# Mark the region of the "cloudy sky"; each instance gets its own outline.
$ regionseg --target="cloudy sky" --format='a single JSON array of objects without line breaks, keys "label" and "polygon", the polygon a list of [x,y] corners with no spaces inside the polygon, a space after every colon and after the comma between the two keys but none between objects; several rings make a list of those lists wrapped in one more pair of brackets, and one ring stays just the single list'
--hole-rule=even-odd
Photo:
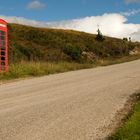
[{"label": "cloudy sky", "polygon": [[7,0],[1,1],[0,8],[0,17],[11,23],[16,23],[35,26],[44,27],[61,28],[66,29],[70,29],[92,33],[96,33],[98,25],[105,36],[106,35],[120,38],[127,37],[132,37],[133,40],[140,41],[140,0],[116,0],[118,1],[112,0],[26,0],[22,1],[16,0]]}]

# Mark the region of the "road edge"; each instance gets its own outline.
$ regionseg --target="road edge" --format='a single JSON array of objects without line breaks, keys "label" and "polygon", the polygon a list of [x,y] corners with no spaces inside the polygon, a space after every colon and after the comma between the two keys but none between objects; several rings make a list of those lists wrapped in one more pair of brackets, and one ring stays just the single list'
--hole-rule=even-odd
[{"label": "road edge", "polygon": [[107,129],[103,131],[109,131],[109,133],[107,137],[105,137],[105,140],[111,140],[111,136],[115,134],[118,128],[119,129],[124,123],[125,122],[126,122],[129,117],[130,117],[132,113],[133,107],[138,100],[139,100],[140,96],[140,89],[138,90],[129,96],[127,100],[122,109],[118,110],[116,113],[114,118],[113,119],[111,124],[104,129]]}]

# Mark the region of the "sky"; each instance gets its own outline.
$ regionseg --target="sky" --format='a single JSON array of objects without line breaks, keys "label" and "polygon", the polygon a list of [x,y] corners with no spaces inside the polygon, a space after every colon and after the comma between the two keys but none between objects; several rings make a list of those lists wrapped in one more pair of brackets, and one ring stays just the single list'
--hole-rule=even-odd
[{"label": "sky", "polygon": [[0,17],[11,23],[16,23],[40,27],[44,27],[57,28],[77,30],[95,34],[97,31],[98,26],[103,34],[109,36],[121,38],[126,37],[131,37],[135,41],[140,41],[140,0],[83,0],[23,0],[0,0],[1,4],[0,5]]}]

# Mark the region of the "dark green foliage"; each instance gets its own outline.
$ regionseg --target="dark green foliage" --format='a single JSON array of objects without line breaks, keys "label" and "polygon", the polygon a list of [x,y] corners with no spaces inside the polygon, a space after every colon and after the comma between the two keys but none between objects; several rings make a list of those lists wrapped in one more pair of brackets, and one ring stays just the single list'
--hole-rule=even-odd
[{"label": "dark green foliage", "polygon": [[96,40],[100,42],[103,42],[105,39],[100,30],[98,29],[97,33],[98,31],[98,33],[96,37]]},{"label": "dark green foliage", "polygon": [[65,53],[70,56],[71,56],[72,59],[78,62],[82,61],[81,60],[81,56],[82,52],[81,48],[77,46],[73,46],[72,44],[66,44],[66,47],[64,49],[64,53]]},{"label": "dark green foliage", "polygon": [[127,42],[129,40],[126,38],[122,38],[124,39],[122,40]]}]

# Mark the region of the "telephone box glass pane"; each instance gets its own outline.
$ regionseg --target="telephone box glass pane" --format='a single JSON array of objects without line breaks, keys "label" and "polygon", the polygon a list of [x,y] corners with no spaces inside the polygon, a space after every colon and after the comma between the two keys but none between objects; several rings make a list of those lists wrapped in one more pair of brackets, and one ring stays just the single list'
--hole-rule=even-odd
[{"label": "telephone box glass pane", "polygon": [[5,62],[1,62],[1,65],[4,66],[5,66]]},{"label": "telephone box glass pane", "polygon": [[5,40],[5,36],[1,36],[0,38],[1,40]]},{"label": "telephone box glass pane", "polygon": [[0,35],[5,35],[6,33],[4,31],[0,31]]},{"label": "telephone box glass pane", "polygon": [[5,55],[5,52],[1,52],[1,55]]},{"label": "telephone box glass pane", "polygon": [[5,71],[6,66],[5,68],[6,64],[6,59],[7,61],[6,54],[6,32],[5,31],[1,31],[0,29],[0,70],[4,71],[3,70]]},{"label": "telephone box glass pane", "polygon": [[5,60],[5,57],[1,57],[1,60]]}]

